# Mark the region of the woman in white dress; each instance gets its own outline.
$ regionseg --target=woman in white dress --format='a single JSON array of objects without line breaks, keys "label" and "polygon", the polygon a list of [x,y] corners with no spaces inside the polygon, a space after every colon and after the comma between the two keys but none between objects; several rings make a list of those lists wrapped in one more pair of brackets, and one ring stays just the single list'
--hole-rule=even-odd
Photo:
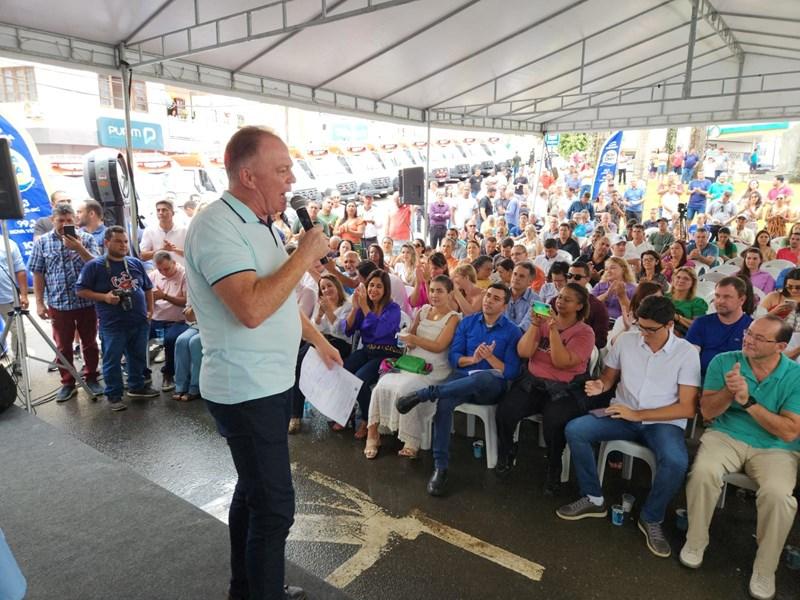
[{"label": "woman in white dress", "polygon": [[459,320],[458,313],[450,309],[453,282],[446,276],[440,275],[432,279],[428,288],[429,303],[419,310],[410,329],[402,337],[410,355],[422,358],[433,367],[428,374],[420,375],[407,372],[389,373],[380,378],[372,393],[369,412],[366,446],[364,452],[366,458],[373,459],[377,456],[380,445],[379,428],[391,431],[398,431],[398,437],[404,444],[398,455],[409,458],[416,458],[421,441],[424,427],[428,426],[436,408],[435,402],[421,403],[405,415],[400,415],[395,407],[397,399],[427,385],[434,385],[446,379],[452,370],[448,358],[448,351]]}]

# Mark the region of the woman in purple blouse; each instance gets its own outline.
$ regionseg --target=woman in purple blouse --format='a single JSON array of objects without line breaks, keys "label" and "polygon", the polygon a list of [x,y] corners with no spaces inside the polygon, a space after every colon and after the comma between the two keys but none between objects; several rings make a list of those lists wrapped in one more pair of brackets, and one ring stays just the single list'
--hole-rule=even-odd
[{"label": "woman in purple blouse", "polygon": [[741,254],[743,261],[740,271],[735,275],[751,282],[754,288],[760,288],[766,295],[775,290],[775,281],[773,277],[770,273],[760,270],[763,260],[763,256],[760,249],[755,247],[751,247],[744,250]]},{"label": "woman in purple blouse", "polygon": [[355,290],[352,297],[352,308],[346,319],[346,335],[350,336],[357,332],[360,334],[362,347],[350,355],[344,362],[344,367],[363,381],[357,399],[361,414],[361,422],[355,433],[355,439],[364,439],[367,434],[367,420],[372,387],[378,380],[380,363],[386,358],[396,358],[403,353],[397,345],[397,339],[401,318],[401,311],[399,305],[391,300],[391,282],[389,276],[385,271],[379,269],[372,272],[367,278],[364,284],[359,285]]},{"label": "woman in purple blouse", "polygon": [[616,257],[608,257],[602,279],[592,290],[592,295],[605,304],[611,321],[615,321],[623,312],[629,309],[630,300],[636,291],[633,274],[628,264],[624,259]]}]

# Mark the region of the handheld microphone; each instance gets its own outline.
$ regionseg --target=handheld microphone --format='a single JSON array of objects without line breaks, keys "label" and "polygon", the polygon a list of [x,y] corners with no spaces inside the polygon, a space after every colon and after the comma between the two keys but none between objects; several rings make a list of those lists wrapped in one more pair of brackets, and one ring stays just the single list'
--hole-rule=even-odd
[{"label": "handheld microphone", "polygon": [[[292,199],[291,204],[297,215],[299,221],[302,227],[306,232],[315,227],[306,208],[304,200],[300,197],[303,200],[297,200],[297,196]],[[327,263],[328,261],[327,257],[323,256],[320,260],[321,264]]]}]

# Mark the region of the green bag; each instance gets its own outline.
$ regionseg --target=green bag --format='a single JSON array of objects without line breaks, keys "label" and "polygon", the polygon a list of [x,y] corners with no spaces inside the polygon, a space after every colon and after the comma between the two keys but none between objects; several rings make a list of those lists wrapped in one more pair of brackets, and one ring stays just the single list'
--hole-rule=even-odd
[{"label": "green bag", "polygon": [[430,372],[431,366],[427,364],[423,358],[418,357],[406,354],[405,354],[394,361],[394,368],[417,374],[426,374]]}]

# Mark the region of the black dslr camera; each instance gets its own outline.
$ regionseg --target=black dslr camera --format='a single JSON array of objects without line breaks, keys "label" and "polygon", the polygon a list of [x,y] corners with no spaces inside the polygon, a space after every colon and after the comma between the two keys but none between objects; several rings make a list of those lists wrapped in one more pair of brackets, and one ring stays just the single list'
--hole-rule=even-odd
[{"label": "black dslr camera", "polygon": [[685,203],[679,203],[677,209],[680,218],[685,218],[687,214],[687,204]]},{"label": "black dslr camera", "polygon": [[116,289],[111,292],[116,296],[120,298],[119,305],[122,311],[126,312],[132,310],[133,306],[133,293],[131,290],[121,289]]}]

